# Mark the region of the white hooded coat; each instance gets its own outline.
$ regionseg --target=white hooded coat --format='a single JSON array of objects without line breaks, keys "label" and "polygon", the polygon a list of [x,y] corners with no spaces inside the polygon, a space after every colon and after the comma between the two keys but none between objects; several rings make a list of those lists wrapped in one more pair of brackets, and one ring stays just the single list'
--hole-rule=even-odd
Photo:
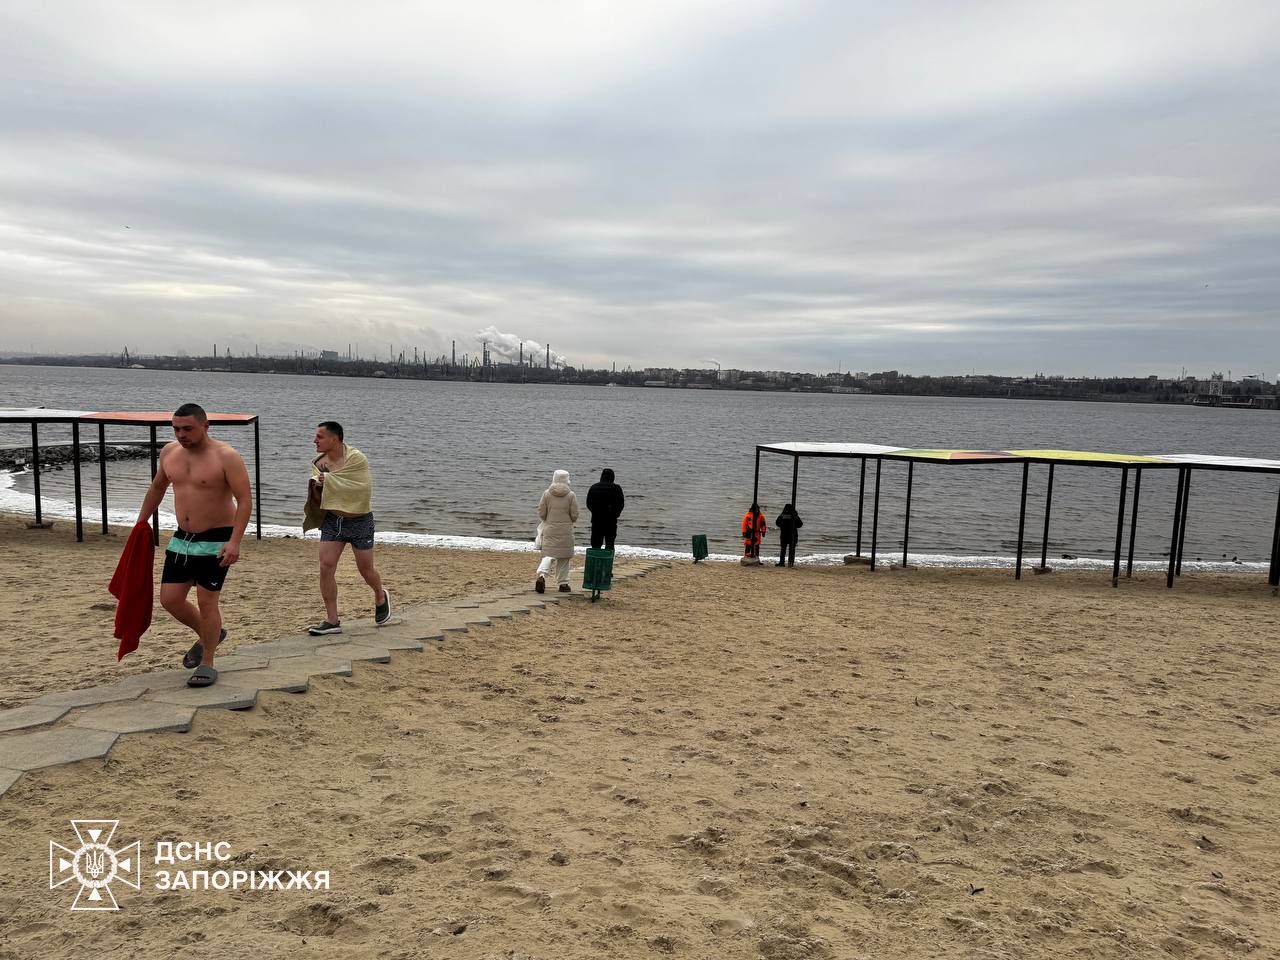
[{"label": "white hooded coat", "polygon": [[558,470],[553,473],[552,484],[542,494],[538,507],[538,513],[543,525],[541,554],[559,559],[573,556],[575,542],[574,528],[579,512],[577,497],[570,487],[568,471]]}]

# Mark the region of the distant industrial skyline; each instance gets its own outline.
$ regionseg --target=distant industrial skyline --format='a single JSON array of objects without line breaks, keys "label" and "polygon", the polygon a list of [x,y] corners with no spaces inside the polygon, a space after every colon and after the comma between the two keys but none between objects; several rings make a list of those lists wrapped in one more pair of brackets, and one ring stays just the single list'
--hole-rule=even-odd
[{"label": "distant industrial skyline", "polygon": [[1280,148],[1280,5],[1262,0],[1053,4],[1002,0],[967,5],[915,0],[890,5],[829,0],[664,0],[583,5],[575,0],[380,5],[373,14],[327,0],[195,7],[148,0],[108,6],[73,1],[0,11],[0,349],[196,352],[215,341],[237,353],[403,346],[440,354],[485,330],[542,344],[582,367],[720,364],[741,369],[898,369],[919,373],[1053,369],[1087,375],[1251,368],[1270,379],[1280,368],[1280,187],[1272,169]]},{"label": "distant industrial skyline", "polygon": [[[684,366],[658,363],[641,366],[612,362],[597,366],[574,364],[557,353],[553,362],[540,350],[524,355],[523,362],[531,368],[553,367],[595,371],[609,370],[641,372],[663,370],[712,372],[716,374],[787,374],[822,377],[841,375],[865,378],[891,372],[910,377],[960,378],[989,376],[1002,378],[1053,379],[1143,379],[1155,377],[1163,381],[1192,379],[1204,382],[1220,376],[1230,382],[1254,380],[1280,385],[1280,373],[1242,372],[1228,368],[1224,370],[1202,370],[1183,367],[1174,372],[1134,370],[1100,374],[1088,374],[1066,370],[1042,369],[1003,372],[981,369],[933,371],[915,371],[900,367],[858,369],[850,367],[816,369],[727,367],[711,361]],[[159,358],[176,358],[194,361],[206,360],[216,364],[239,358],[295,360],[353,361],[376,365],[437,363],[443,359],[458,366],[483,364],[482,344],[468,349],[447,350],[440,354],[427,354],[412,347],[388,348],[365,353],[353,348],[351,352],[324,349],[273,354],[251,350],[229,355],[224,351],[216,355],[182,350],[169,354],[125,348],[124,352],[83,353],[11,351],[0,348],[0,361],[20,362],[24,359],[72,361],[78,359],[109,360],[119,364]],[[490,351],[489,362],[495,364],[517,364],[517,357],[500,356]]]}]

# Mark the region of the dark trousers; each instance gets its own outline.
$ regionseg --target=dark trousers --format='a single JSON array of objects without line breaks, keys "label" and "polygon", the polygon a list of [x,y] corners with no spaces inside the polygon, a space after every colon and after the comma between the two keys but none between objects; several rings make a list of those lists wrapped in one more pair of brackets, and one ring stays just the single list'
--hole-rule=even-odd
[{"label": "dark trousers", "polygon": [[593,524],[590,533],[590,543],[592,549],[601,549],[614,550],[617,531],[616,524],[608,526],[597,526]]},{"label": "dark trousers", "polygon": [[780,556],[779,565],[785,564],[789,566],[794,566],[797,541],[793,540],[782,540],[780,544]]}]

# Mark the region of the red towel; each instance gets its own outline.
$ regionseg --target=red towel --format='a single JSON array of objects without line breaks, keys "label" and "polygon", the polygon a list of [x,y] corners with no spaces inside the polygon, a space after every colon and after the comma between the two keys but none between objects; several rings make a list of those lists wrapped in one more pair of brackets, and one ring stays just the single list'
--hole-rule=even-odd
[{"label": "red towel", "polygon": [[133,527],[108,588],[118,601],[115,618],[114,636],[119,639],[118,660],[137,649],[140,639],[152,622],[154,588],[153,579],[155,544],[150,523],[140,522]]}]

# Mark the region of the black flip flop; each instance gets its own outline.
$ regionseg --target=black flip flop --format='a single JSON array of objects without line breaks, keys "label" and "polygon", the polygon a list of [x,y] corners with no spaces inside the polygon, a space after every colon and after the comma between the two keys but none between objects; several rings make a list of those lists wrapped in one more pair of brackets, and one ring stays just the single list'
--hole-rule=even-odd
[{"label": "black flip flop", "polygon": [[211,666],[203,665],[199,665],[195,670],[193,674],[188,678],[187,683],[188,687],[198,688],[211,686],[217,681],[218,675],[218,671]]},{"label": "black flip flop", "polygon": [[[189,649],[184,656],[182,662],[184,668],[192,669],[198,666],[202,662],[204,649],[201,642],[197,641]],[[219,642],[224,642],[227,636],[227,632],[224,627],[220,632],[220,637]]]}]

